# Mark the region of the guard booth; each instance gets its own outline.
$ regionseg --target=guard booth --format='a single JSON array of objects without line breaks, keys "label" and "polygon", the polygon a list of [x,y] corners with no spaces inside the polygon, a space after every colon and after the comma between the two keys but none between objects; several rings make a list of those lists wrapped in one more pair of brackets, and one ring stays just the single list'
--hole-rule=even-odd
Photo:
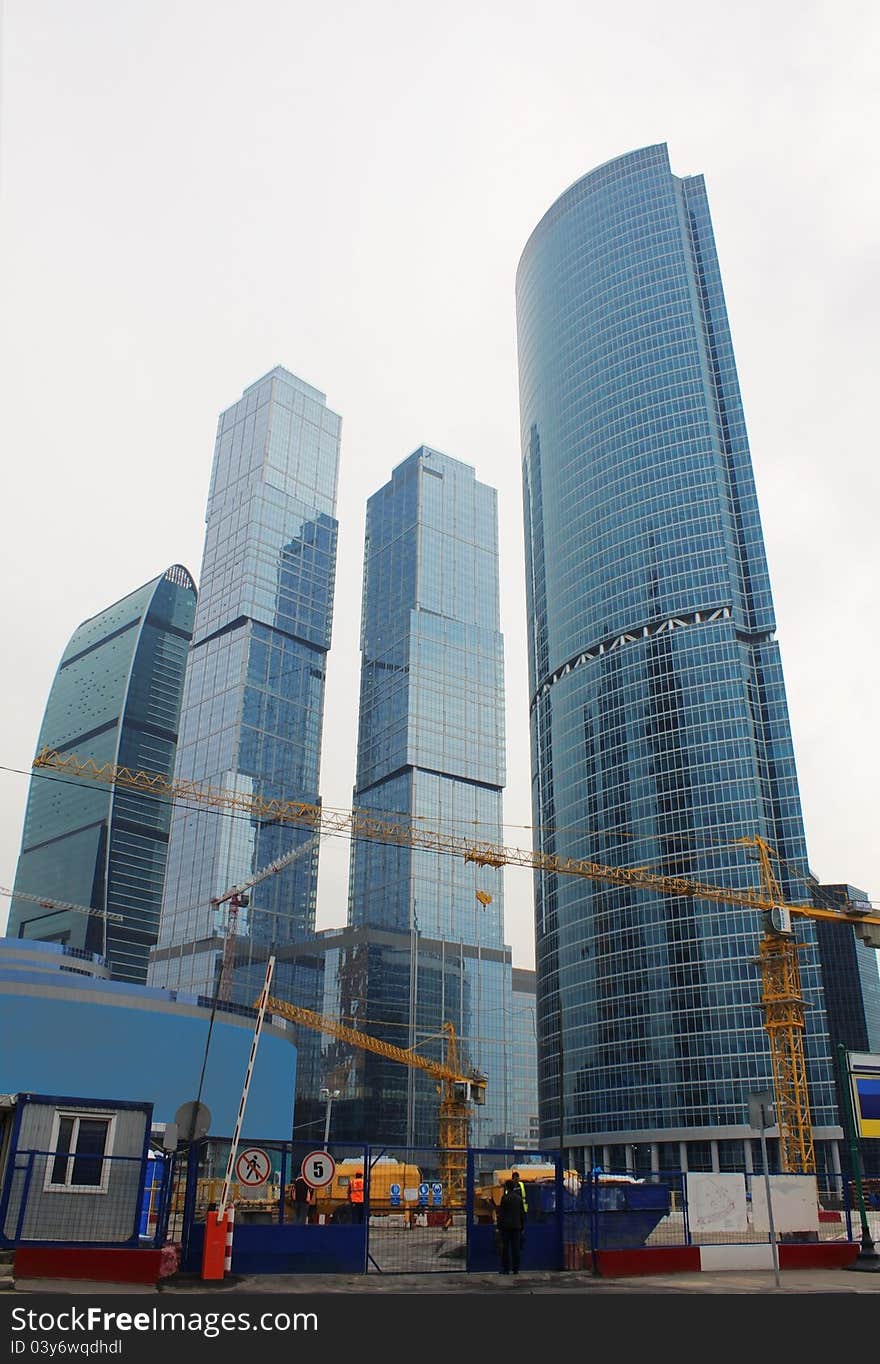
[{"label": "guard booth", "polygon": [[0,1243],[1,1247],[47,1246],[135,1248],[154,1243],[161,1233],[158,1214],[164,1190],[164,1164],[159,1160],[151,1175],[152,1201],[143,1219],[152,1113],[151,1103],[21,1093],[4,1096],[0,1111]]}]

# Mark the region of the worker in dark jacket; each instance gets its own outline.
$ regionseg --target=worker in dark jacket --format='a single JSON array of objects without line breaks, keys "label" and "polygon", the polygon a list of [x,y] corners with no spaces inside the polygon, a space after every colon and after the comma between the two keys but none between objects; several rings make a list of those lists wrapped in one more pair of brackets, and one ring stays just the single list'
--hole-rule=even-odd
[{"label": "worker in dark jacket", "polygon": [[520,1264],[520,1247],[526,1220],[526,1215],[520,1190],[512,1180],[507,1180],[496,1213],[496,1223],[500,1235],[501,1273],[506,1274],[511,1272],[518,1275]]},{"label": "worker in dark jacket", "polygon": [[524,1211],[528,1216],[528,1202],[526,1188],[524,1183],[521,1179],[519,1171],[514,1168],[511,1172],[511,1179],[514,1185],[519,1188],[523,1203]]},{"label": "worker in dark jacket", "polygon": [[294,1223],[300,1225],[307,1225],[309,1213],[312,1200],[312,1189],[301,1170],[294,1182],[293,1189],[293,1201]]}]

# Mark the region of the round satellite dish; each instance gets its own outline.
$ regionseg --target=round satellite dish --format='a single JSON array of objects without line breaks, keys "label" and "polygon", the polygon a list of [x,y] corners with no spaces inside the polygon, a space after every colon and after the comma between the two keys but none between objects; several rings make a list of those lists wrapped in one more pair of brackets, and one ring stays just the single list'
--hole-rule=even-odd
[{"label": "round satellite dish", "polygon": [[191,1141],[198,1140],[209,1132],[211,1121],[211,1112],[205,1104],[195,1101],[190,1101],[180,1106],[175,1115],[180,1141]]}]

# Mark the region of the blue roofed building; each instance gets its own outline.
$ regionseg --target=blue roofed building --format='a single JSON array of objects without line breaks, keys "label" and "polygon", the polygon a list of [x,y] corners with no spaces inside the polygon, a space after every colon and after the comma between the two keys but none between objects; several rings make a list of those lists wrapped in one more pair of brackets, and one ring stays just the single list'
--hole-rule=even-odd
[{"label": "blue roofed building", "polygon": [[[251,1010],[221,1003],[212,1021],[212,999],[180,991],[168,991],[109,980],[101,956],[61,944],[0,938],[0,1036],[13,1042],[0,1050],[0,1093],[39,1093],[151,1103],[156,1124],[173,1123],[178,1108],[200,1096],[211,1112],[210,1135],[231,1137],[235,1126],[253,1038],[255,1016]],[[245,1111],[243,1137],[289,1140],[292,1131],[296,1077],[296,1051],[290,1026],[268,1018],[262,1029]]]}]

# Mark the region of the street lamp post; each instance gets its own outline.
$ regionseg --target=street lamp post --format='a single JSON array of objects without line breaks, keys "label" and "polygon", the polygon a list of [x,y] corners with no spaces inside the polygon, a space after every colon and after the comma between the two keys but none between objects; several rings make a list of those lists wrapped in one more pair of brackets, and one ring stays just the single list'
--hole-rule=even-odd
[{"label": "street lamp post", "polygon": [[328,1149],[329,1136],[332,1106],[334,1100],[340,1097],[342,1091],[336,1090],[331,1090],[327,1088],[321,1088],[319,1092],[320,1098],[325,1101],[326,1106],[323,1144],[324,1150]]}]

